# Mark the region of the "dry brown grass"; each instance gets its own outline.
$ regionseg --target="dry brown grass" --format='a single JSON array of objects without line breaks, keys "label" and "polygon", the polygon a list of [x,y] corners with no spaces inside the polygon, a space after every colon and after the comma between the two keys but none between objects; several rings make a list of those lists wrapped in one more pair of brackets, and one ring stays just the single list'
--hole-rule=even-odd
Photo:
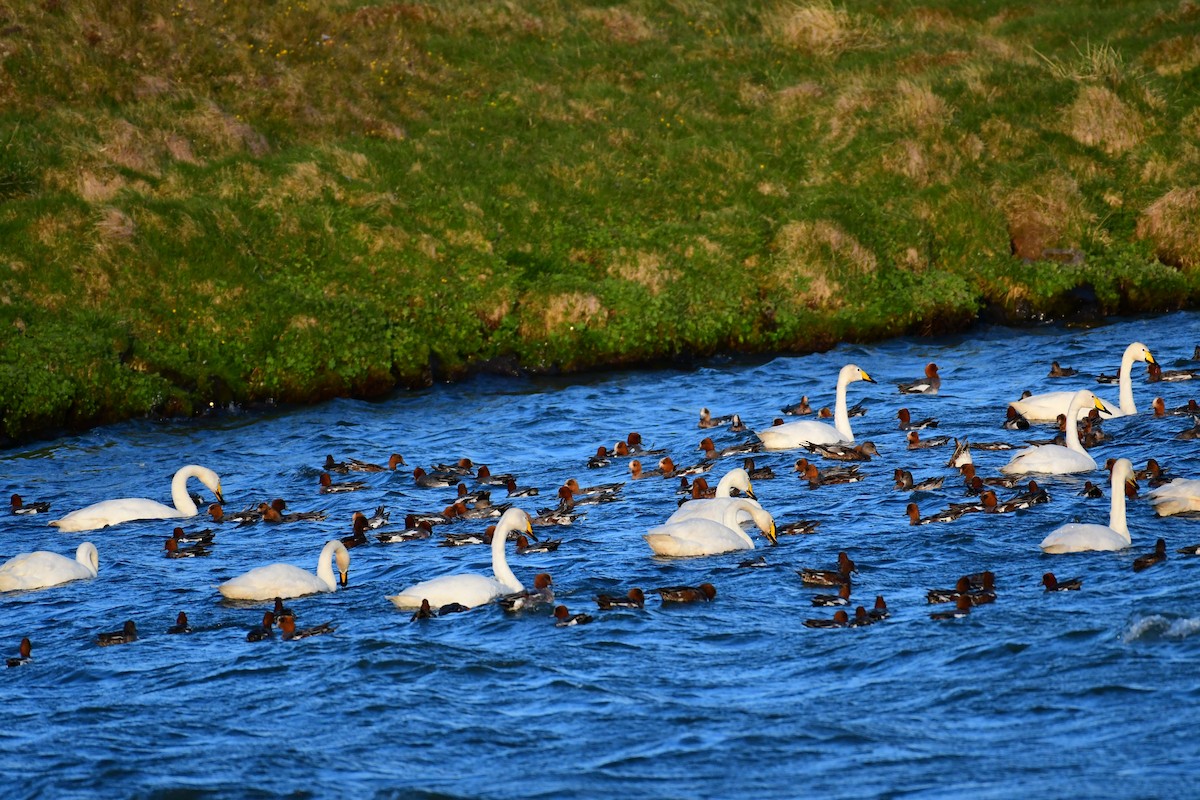
[{"label": "dry brown grass", "polygon": [[1200,34],[1173,37],[1156,43],[1147,50],[1143,57],[1144,61],[1159,75],[1172,77],[1181,75],[1200,66]]},{"label": "dry brown grass", "polygon": [[676,278],[675,272],[664,266],[662,257],[655,253],[639,250],[632,253],[621,247],[614,261],[607,268],[608,276],[636,283],[644,287],[653,295],[659,294],[669,282]]},{"label": "dry brown grass", "polygon": [[1037,181],[996,197],[997,204],[1003,211],[1007,220],[1012,250],[1017,257],[1030,260],[1042,260],[1046,249],[1078,247],[1095,222],[1095,216],[1089,211],[1074,177],[1064,173],[1051,173]]},{"label": "dry brown grass", "polygon": [[1081,144],[1099,148],[1109,155],[1119,155],[1138,145],[1144,137],[1146,125],[1140,114],[1124,102],[1111,90],[1098,86],[1083,86],[1075,102],[1064,111],[1063,122],[1066,133]]},{"label": "dry brown grass", "polygon": [[522,304],[523,316],[522,335],[547,336],[562,328],[573,329],[577,326],[600,324],[604,322],[606,311],[599,298],[590,293],[576,292],[569,292],[536,299]]},{"label": "dry brown grass", "polygon": [[818,58],[834,58],[845,51],[875,47],[879,41],[875,26],[865,19],[855,17],[843,8],[836,7],[830,0],[817,0],[809,3],[785,3],[764,15],[764,29],[768,38],[785,47]]},{"label": "dry brown grass", "polygon": [[890,108],[891,115],[895,124],[908,128],[922,135],[935,135],[943,129],[951,116],[951,110],[948,104],[930,88],[908,79],[903,79],[897,82],[891,97]]},{"label": "dry brown grass", "polygon": [[588,8],[580,12],[581,18],[595,25],[607,40],[623,44],[632,44],[647,41],[655,37],[654,27],[642,14],[626,8],[616,7],[608,8]]},{"label": "dry brown grass", "polygon": [[785,224],[776,235],[773,245],[776,255],[771,279],[775,287],[786,292],[803,286],[802,293],[793,297],[794,305],[818,308],[841,308],[846,302],[840,295],[842,287],[839,278],[860,275],[873,271],[877,265],[876,256],[835,223],[827,220],[796,221]]},{"label": "dry brown grass", "polygon": [[1194,186],[1189,188],[1177,188],[1171,190],[1148,206],[1139,217],[1136,231],[1139,238],[1150,242],[1154,245],[1158,258],[1164,263],[1190,271],[1200,267],[1200,188]]}]

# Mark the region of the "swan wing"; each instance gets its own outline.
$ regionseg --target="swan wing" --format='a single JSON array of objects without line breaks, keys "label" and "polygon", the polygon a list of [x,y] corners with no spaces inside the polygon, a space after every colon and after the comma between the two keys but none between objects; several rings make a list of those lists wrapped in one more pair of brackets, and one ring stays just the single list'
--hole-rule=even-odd
[{"label": "swan wing", "polygon": [[1091,456],[1059,445],[1042,445],[1027,448],[1016,455],[999,470],[1005,474],[1024,474],[1028,473],[1065,474],[1090,471],[1096,468],[1096,462]]},{"label": "swan wing", "polygon": [[504,585],[493,579],[479,574],[461,574],[434,578],[411,586],[394,595],[386,597],[400,609],[420,608],[423,600],[427,600],[434,609],[452,603],[457,603],[469,607],[473,607],[486,604],[509,591]]},{"label": "swan wing", "polygon": [[757,433],[766,450],[796,449],[807,444],[823,444],[852,443],[852,440],[845,439],[833,425],[812,420],[800,420],[770,427]]},{"label": "swan wing", "polygon": [[1156,488],[1147,495],[1157,515],[1166,516],[1196,511],[1200,511],[1200,479],[1188,479],[1174,481]]},{"label": "swan wing", "polygon": [[0,567],[0,591],[26,590],[50,587],[75,580],[95,577],[93,572],[78,561],[47,551],[36,551],[15,556]]},{"label": "swan wing", "polygon": [[1129,541],[1107,525],[1072,523],[1060,527],[1048,535],[1039,545],[1045,553],[1055,554],[1090,551],[1114,551],[1129,548]]},{"label": "swan wing", "polygon": [[696,518],[654,527],[644,537],[655,554],[667,556],[696,556],[717,554],[735,550],[754,549],[754,544],[744,534],[740,535],[726,525],[706,519]]},{"label": "swan wing", "polygon": [[183,516],[176,508],[146,498],[121,498],[99,502],[70,513],[58,520],[47,523],[68,532],[93,530],[129,521],[174,518]]},{"label": "swan wing", "polygon": [[278,597],[285,599],[321,592],[332,591],[327,585],[313,574],[293,565],[279,563],[256,568],[218,585],[218,591],[227,599],[248,600],[268,600]]}]

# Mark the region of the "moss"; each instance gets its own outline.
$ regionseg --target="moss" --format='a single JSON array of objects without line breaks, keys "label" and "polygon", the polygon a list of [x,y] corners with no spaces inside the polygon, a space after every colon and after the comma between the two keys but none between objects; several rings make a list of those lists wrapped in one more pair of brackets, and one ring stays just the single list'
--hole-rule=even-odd
[{"label": "moss", "polygon": [[13,10],[0,88],[10,100],[0,117],[0,326],[0,399],[8,438],[142,415],[194,414],[212,405],[372,395],[487,370],[567,371],[654,363],[726,352],[809,351],[845,340],[960,330],[982,315],[1008,321],[1194,307],[1200,292],[1195,223],[1200,168],[1193,14],[1146,1],[1099,9],[1081,0],[1050,5],[767,2],[694,5],[638,0],[591,8],[531,2],[301,5],[141,3],[122,8],[99,0]]}]

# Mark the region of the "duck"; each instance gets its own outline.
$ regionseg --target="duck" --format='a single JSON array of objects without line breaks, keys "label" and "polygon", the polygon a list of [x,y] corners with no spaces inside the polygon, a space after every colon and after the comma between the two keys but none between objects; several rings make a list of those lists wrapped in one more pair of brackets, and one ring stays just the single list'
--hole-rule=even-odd
[{"label": "duck", "polygon": [[303,629],[297,629],[295,626],[295,617],[284,617],[280,622],[281,638],[285,640],[298,640],[318,635],[335,632],[336,628],[330,623],[323,623],[319,625]]},{"label": "duck", "polygon": [[1073,578],[1059,581],[1052,572],[1048,572],[1043,575],[1042,581],[1045,592],[1072,591],[1081,589],[1082,583],[1082,578]]},{"label": "duck", "polygon": [[[738,521],[740,513],[747,512],[772,545],[778,544],[773,516],[755,502],[744,498],[731,498],[726,502],[720,522],[704,516],[694,516],[668,522],[650,529],[643,537],[656,555],[673,557],[713,555],[738,550],[755,549],[754,541],[743,530]],[[689,506],[705,503],[722,503],[718,500],[699,500],[684,505],[680,512]]]},{"label": "duck", "polygon": [[941,588],[930,589],[926,593],[926,599],[928,604],[936,604],[954,602],[960,595],[969,593],[972,587],[970,580],[967,576],[962,576],[957,581],[955,587],[951,589]]},{"label": "duck", "polygon": [[[1119,375],[1119,408],[1101,407],[1110,417],[1136,415],[1137,411],[1132,391],[1131,376],[1132,365],[1136,361],[1155,363],[1150,350],[1141,342],[1133,342],[1126,348],[1122,357]],[[1033,395],[1009,404],[1032,422],[1053,422],[1061,412],[1069,414],[1072,399],[1078,392],[1058,391]],[[1089,408],[1077,408],[1074,419],[1087,414]]]},{"label": "duck", "polygon": [[421,467],[415,467],[412,471],[413,480],[418,487],[425,488],[437,488],[455,486],[459,483],[462,475],[455,473],[446,473],[438,472],[428,473]]},{"label": "duck", "polygon": [[274,602],[273,611],[272,611],[274,620],[278,622],[285,617],[296,617],[294,610],[289,607],[284,606],[282,597],[275,597]]},{"label": "duck", "polygon": [[929,417],[914,421],[908,408],[902,408],[897,411],[897,416],[899,420],[899,430],[903,431],[927,429],[937,428],[939,423],[937,419],[933,417]]},{"label": "duck", "polygon": [[100,646],[109,646],[134,642],[138,639],[138,635],[135,622],[131,620],[127,620],[120,631],[108,632],[99,633],[96,637],[96,644]]},{"label": "duck", "polygon": [[870,616],[877,621],[883,620],[888,618],[890,614],[885,598],[881,595],[877,595],[872,608],[869,612]]},{"label": "duck", "polygon": [[333,570],[333,563],[336,559],[341,586],[347,586],[350,557],[344,544],[336,539],[326,542],[319,556],[315,575],[291,564],[275,563],[255,568],[219,585],[218,590],[225,598],[236,600],[269,600],[276,597],[287,599],[316,593],[335,592],[338,587]]},{"label": "duck", "polygon": [[930,614],[930,618],[936,620],[950,620],[963,618],[969,615],[972,605],[969,595],[960,595],[956,598],[954,610],[934,612]]},{"label": "duck", "polygon": [[807,396],[802,396],[801,400],[796,403],[785,406],[780,410],[782,414],[795,416],[802,416],[812,414],[813,410],[809,404],[809,400]]},{"label": "duck", "polygon": [[806,619],[803,623],[804,627],[815,628],[841,628],[848,627],[850,623],[850,618],[845,610],[840,609],[834,613],[833,619],[824,619],[820,618],[810,619]]},{"label": "duck", "polygon": [[965,437],[961,440],[955,437],[954,442],[955,446],[954,451],[946,466],[957,469],[959,469],[968,464],[973,464],[973,459],[970,450],[969,438]]},{"label": "duck", "polygon": [[702,476],[698,478],[688,487],[686,477],[681,477],[681,482],[680,491],[685,491],[691,496],[682,498],[679,502],[681,504],[689,500],[710,499],[715,498],[715,487],[709,487],[706,479]]},{"label": "duck", "polygon": [[803,468],[801,478],[807,480],[810,489],[826,486],[858,482],[864,479],[865,475],[859,473],[857,465],[846,467],[833,467],[822,470],[812,463],[806,463]]},{"label": "duck", "polygon": [[1195,399],[1189,399],[1187,403],[1181,406],[1167,409],[1162,397],[1156,397],[1153,403],[1155,416],[1187,416],[1200,417],[1200,403]]},{"label": "duck", "polygon": [[625,596],[614,596],[602,593],[595,598],[599,609],[606,610],[621,608],[644,608],[645,598],[643,591],[639,588],[635,587],[629,590]]},{"label": "duck", "polygon": [[820,521],[807,519],[794,521],[777,527],[777,536],[790,535],[805,535],[815,533]]},{"label": "duck", "polygon": [[29,515],[47,512],[50,508],[50,503],[45,501],[39,502],[25,502],[20,494],[14,493],[11,497],[10,501],[11,507],[11,513],[17,515]]},{"label": "duck", "polygon": [[929,394],[934,395],[938,394],[940,387],[940,378],[937,365],[931,362],[925,366],[924,377],[911,382],[897,384],[901,394]]},{"label": "duck", "polygon": [[644,470],[640,459],[634,459],[629,462],[628,466],[631,480],[638,480],[650,477],[658,477],[662,476],[662,470],[658,468],[648,470]]},{"label": "duck", "polygon": [[368,527],[367,517],[358,511],[354,511],[352,518],[352,533],[348,536],[340,538],[340,542],[345,548],[350,549],[369,544],[366,534]]},{"label": "duck", "polygon": [[838,588],[838,593],[833,595],[825,594],[816,594],[811,598],[811,602],[814,607],[827,607],[848,605],[850,596],[851,588],[849,582],[841,584]]},{"label": "duck", "polygon": [[756,433],[766,450],[794,449],[810,444],[854,443],[854,436],[850,425],[846,402],[847,385],[858,381],[875,382],[865,371],[852,364],[847,364],[839,372],[834,426],[818,421],[801,420],[773,426]]},{"label": "duck", "polygon": [[78,546],[74,560],[50,551],[38,551],[16,555],[0,566],[0,592],[48,588],[76,580],[95,578],[98,572],[98,551],[92,542],[84,542]]},{"label": "duck", "polygon": [[738,569],[755,569],[766,568],[772,566],[770,563],[768,563],[765,556],[760,555],[756,558],[743,560],[738,563]]},{"label": "duck", "polygon": [[880,455],[876,445],[869,440],[857,445],[830,444],[832,445],[810,444],[805,447],[808,451],[831,460],[862,462],[870,461],[872,457]]},{"label": "duck", "polygon": [[535,575],[533,589],[509,594],[499,597],[497,602],[505,611],[512,612],[534,608],[541,604],[546,604],[554,602],[554,594],[551,575],[543,572]]},{"label": "duck", "polygon": [[[1017,475],[1010,476],[991,476],[984,478],[979,478],[981,484],[983,484],[1005,488],[1012,488],[1021,483],[1023,476]],[[974,464],[965,464],[960,470],[965,480],[969,483],[978,476]]]},{"label": "duck", "polygon": [[1076,369],[1068,367],[1061,367],[1057,361],[1052,361],[1048,376],[1057,378],[1066,377],[1073,377],[1079,373]]},{"label": "duck", "polygon": [[[1022,450],[999,470],[1005,474],[1039,473],[1054,474],[1066,474],[1090,471],[1096,469],[1096,461],[1084,448],[1080,442],[1077,424],[1066,425],[1066,445],[1051,444],[1038,445]],[[1077,412],[1085,406],[1091,406],[1104,411],[1108,408],[1090,390],[1080,389],[1075,394],[1068,409],[1067,419],[1077,419]]]},{"label": "duck", "polygon": [[382,532],[376,535],[377,540],[384,544],[414,541],[430,538],[432,534],[432,524],[427,520],[421,520],[401,531],[394,531]]},{"label": "duck", "polygon": [[505,554],[505,549],[509,534],[513,532],[532,534],[530,515],[523,510],[515,507],[506,510],[497,523],[491,542],[492,568],[493,576],[468,573],[449,575],[433,578],[408,587],[395,594],[387,597],[397,608],[411,609],[420,607],[421,601],[427,599],[433,605],[440,606],[452,603],[459,603],[468,607],[474,607],[488,603],[504,595],[524,591],[524,587],[509,567]]},{"label": "duck", "polygon": [[719,427],[728,424],[732,421],[732,415],[720,416],[713,416],[707,407],[702,407],[700,411],[699,428],[706,429]]},{"label": "duck", "polygon": [[553,539],[537,541],[531,543],[525,535],[523,533],[517,537],[516,544],[516,550],[518,554],[523,556],[527,555],[552,552],[556,551],[562,542],[562,539]]},{"label": "duck", "polygon": [[910,430],[906,436],[908,449],[920,449],[938,447],[945,445],[952,439],[948,436],[937,436],[922,440],[917,430]]},{"label": "duck", "polygon": [[1135,572],[1144,570],[1167,559],[1165,539],[1159,537],[1156,541],[1155,550],[1151,553],[1137,557],[1133,563],[1132,567]]},{"label": "duck", "polygon": [[565,605],[558,605],[555,609],[554,614],[556,627],[567,627],[590,623],[593,619],[591,615],[584,613],[571,614]]},{"label": "duck", "polygon": [[1148,372],[1147,381],[1151,383],[1160,382],[1175,382],[1192,379],[1198,374],[1196,370],[1183,369],[1179,370],[1163,370],[1159,364],[1155,363],[1148,365]]},{"label": "duck", "polygon": [[189,624],[187,616],[184,611],[180,611],[177,616],[175,625],[168,627],[166,634],[190,634],[192,630]]},{"label": "duck", "polygon": [[212,470],[200,465],[190,464],[179,469],[171,480],[173,507],[145,498],[125,498],[102,501],[72,512],[57,520],[52,520],[48,524],[66,532],[88,531],[115,525],[128,521],[194,517],[198,514],[198,509],[187,488],[188,479],[196,478],[214,493],[218,503],[224,503],[219,476]]},{"label": "duck", "polygon": [[676,467],[670,456],[663,456],[659,461],[658,469],[655,472],[665,478],[673,478],[683,476],[702,474],[712,469],[713,464],[705,462],[698,463],[690,466],[682,467]]},{"label": "duck", "polygon": [[1190,512],[1200,512],[1200,479],[1177,479],[1171,482],[1161,485],[1148,493],[1147,497],[1155,513],[1159,516],[1168,516]]},{"label": "duck", "polygon": [[748,480],[772,480],[777,477],[772,467],[768,465],[760,466],[756,466],[755,459],[751,457],[744,458],[742,469],[747,473]]},{"label": "duck", "polygon": [[427,599],[423,599],[420,607],[414,612],[410,618],[410,622],[415,621],[435,618],[436,615]]},{"label": "duck", "polygon": [[597,449],[596,453],[588,459],[586,466],[590,469],[602,468],[611,464],[611,455],[608,449],[601,444]]},{"label": "duck", "polygon": [[1078,493],[1078,495],[1089,499],[1099,499],[1103,497],[1103,491],[1101,487],[1094,484],[1090,481],[1085,481],[1083,488]]},{"label": "duck", "polygon": [[248,632],[246,638],[247,642],[257,642],[272,638],[275,619],[273,612],[267,610],[264,614],[261,625],[252,627]]},{"label": "duck", "polygon": [[537,496],[540,490],[536,487],[518,487],[515,479],[510,478],[505,485],[507,492],[507,496],[511,498],[520,498]]},{"label": "duck", "polygon": [[930,491],[942,488],[944,481],[944,477],[927,478],[920,481],[915,481],[910,471],[898,467],[894,472],[895,489],[899,490],[916,491]]},{"label": "duck", "polygon": [[173,559],[200,557],[211,555],[211,551],[205,543],[198,543],[188,546],[181,545],[178,539],[172,537],[165,540],[166,557]]},{"label": "duck", "polygon": [[1125,484],[1133,482],[1133,466],[1128,458],[1120,458],[1113,464],[1111,478],[1111,501],[1109,522],[1107,526],[1093,523],[1071,523],[1061,526],[1044,538],[1040,545],[1044,552],[1054,554],[1100,550],[1111,551],[1125,549],[1132,544],[1126,520],[1126,505]]},{"label": "duck", "polygon": [[29,664],[32,660],[31,652],[32,650],[31,642],[27,637],[23,637],[20,643],[17,657],[10,657],[6,659],[7,667],[13,668]]},{"label": "duck", "polygon": [[860,605],[856,607],[854,616],[850,618],[849,627],[863,627],[874,623],[879,620],[869,612],[865,607]]},{"label": "duck", "polygon": [[850,583],[850,575],[857,572],[855,564],[848,556],[845,551],[840,551],[837,558],[838,564],[836,569],[831,570],[808,568],[803,568],[797,571],[801,578],[802,582],[805,586],[826,587],[832,587]]},{"label": "duck", "polygon": [[982,504],[954,504],[950,507],[926,517],[921,516],[919,506],[915,503],[911,502],[906,505],[906,512],[911,526],[915,526],[934,523],[952,522],[965,514],[983,510]]},{"label": "duck", "polygon": [[663,603],[679,603],[710,602],[715,599],[717,593],[714,585],[708,582],[703,582],[698,587],[684,586],[661,587],[653,590],[659,594]]},{"label": "duck", "polygon": [[1028,430],[1030,426],[1029,420],[1015,408],[1011,405],[1006,407],[1006,418],[1002,424],[1002,428],[1006,430]]},{"label": "duck", "polygon": [[324,494],[343,493],[358,491],[366,488],[367,484],[362,481],[348,481],[335,483],[328,472],[322,472],[319,478],[319,492]]},{"label": "duck", "polygon": [[713,460],[728,457],[760,452],[763,448],[761,442],[747,442],[726,447],[718,451],[711,437],[705,437],[701,441],[697,449],[704,451],[704,460]]},{"label": "duck", "polygon": [[1200,438],[1200,418],[1193,417],[1193,426],[1176,434],[1175,438],[1182,440],[1194,440]]}]

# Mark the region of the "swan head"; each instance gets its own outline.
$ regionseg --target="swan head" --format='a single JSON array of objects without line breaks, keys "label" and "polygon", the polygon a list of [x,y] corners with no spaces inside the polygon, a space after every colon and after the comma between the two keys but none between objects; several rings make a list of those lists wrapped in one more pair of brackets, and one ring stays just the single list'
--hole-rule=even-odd
[{"label": "swan head", "polygon": [[852,364],[848,364],[842,368],[839,378],[845,383],[860,381],[875,383],[876,381],[868,375],[866,371]]},{"label": "swan head", "polygon": [[203,484],[213,492],[218,503],[223,504],[225,503],[219,476],[213,470],[199,466],[195,466],[194,471],[195,477],[199,479]]},{"label": "swan head", "polygon": [[1123,488],[1128,495],[1131,489],[1134,497],[1139,486],[1136,481],[1132,462],[1127,458],[1120,458],[1113,462],[1111,476],[1114,494],[1119,487]]},{"label": "swan head", "polygon": [[1133,360],[1142,361],[1153,364],[1156,363],[1154,358],[1147,346],[1140,342],[1134,342],[1127,347],[1126,352]]},{"label": "swan head", "polygon": [[337,542],[337,546],[335,549],[335,558],[340,576],[340,583],[343,588],[347,587],[348,579],[348,573],[350,562],[350,556],[347,549],[341,542]]}]

